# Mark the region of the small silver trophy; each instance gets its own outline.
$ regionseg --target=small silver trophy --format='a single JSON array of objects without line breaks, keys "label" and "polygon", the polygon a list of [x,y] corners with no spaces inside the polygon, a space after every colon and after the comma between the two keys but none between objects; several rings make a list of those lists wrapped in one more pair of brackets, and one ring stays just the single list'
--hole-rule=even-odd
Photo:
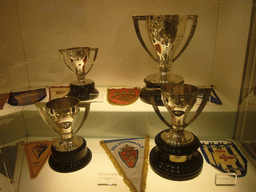
[{"label": "small silver trophy", "polygon": [[[171,180],[177,180],[179,181],[192,179],[199,175],[202,169],[203,163],[203,158],[199,151],[197,150],[200,145],[199,139],[192,133],[184,129],[195,120],[200,114],[204,108],[209,98],[212,88],[199,89],[192,85],[179,83],[181,84],[166,84],[160,89],[162,101],[169,112],[171,116],[171,124],[164,118],[155,102],[153,97],[154,91],[150,95],[150,90],[148,90],[151,103],[159,118],[170,128],[159,133],[155,138],[156,146],[150,151],[150,164],[152,168],[158,175]],[[196,102],[198,94],[199,93],[204,95],[201,103],[194,114],[188,122],[187,120],[188,114]]]},{"label": "small silver trophy", "polygon": [[[90,100],[95,98],[98,97],[98,91],[95,87],[95,82],[90,79],[86,79],[85,77],[89,72],[92,69],[94,61],[95,61],[98,53],[98,48],[82,47],[76,47],[72,48],[64,49],[59,49],[59,51],[65,63],[71,71],[75,73],[77,77],[77,80],[72,81],[70,84],[70,90],[67,96],[76,97],[81,101]],[[94,56],[92,58],[91,56],[91,52],[94,52]]]},{"label": "small silver trophy", "polygon": [[[196,28],[197,22],[197,15],[182,15],[184,16],[176,15],[148,15],[144,16],[133,16],[133,20],[136,33],[140,42],[149,55],[158,63],[159,68],[160,72],[146,76],[144,80],[146,87],[142,89],[140,94],[141,100],[145,102],[150,104],[146,88],[156,88],[161,88],[163,84],[170,83],[174,83],[176,84],[184,82],[183,77],[175,74],[170,73],[170,68],[172,64],[183,52],[186,48],[190,42],[194,34]],[[146,26],[146,32],[150,40],[154,47],[155,53],[152,53],[144,41],[145,37],[143,37],[140,28],[139,21],[145,22]],[[155,100],[158,105],[163,105],[161,99],[160,92],[155,96]],[[187,33],[187,40],[185,37]],[[179,46],[179,52],[177,52]]]},{"label": "small silver trophy", "polygon": [[[44,102],[39,102],[35,104],[41,116],[47,124],[50,127],[61,136],[54,141],[51,147],[51,151],[52,153],[49,159],[49,164],[52,169],[58,172],[71,172],[76,171],[86,166],[90,162],[92,155],[91,151],[87,147],[85,139],[80,136],[74,135],[80,130],[84,123],[88,115],[90,107],[90,103],[80,103],[79,99],[74,97],[65,97],[52,100],[46,103]],[[73,126],[75,121],[80,110],[79,107],[85,108],[85,112],[80,124],[75,130]]]}]

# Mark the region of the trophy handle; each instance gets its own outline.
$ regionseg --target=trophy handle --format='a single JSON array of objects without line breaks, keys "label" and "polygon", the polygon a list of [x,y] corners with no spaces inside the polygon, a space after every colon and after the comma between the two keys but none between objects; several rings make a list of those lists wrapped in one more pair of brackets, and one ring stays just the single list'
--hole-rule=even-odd
[{"label": "trophy handle", "polygon": [[146,51],[152,58],[154,60],[157,62],[158,61],[157,58],[154,57],[149,50],[146,45],[142,37],[140,32],[139,25],[138,21],[141,20],[146,20],[147,16],[133,16],[133,20],[136,33],[139,40],[143,47]]},{"label": "trophy handle", "polygon": [[184,51],[190,42],[194,34],[196,28],[197,22],[197,20],[198,16],[196,15],[188,15],[187,20],[192,20],[193,22],[191,30],[188,38],[182,49],[180,51],[174,58],[172,61],[174,62]]},{"label": "trophy handle", "polygon": [[85,110],[83,118],[79,126],[74,133],[74,134],[78,132],[82,127],[86,119],[87,119],[90,108],[90,104],[92,103],[88,102],[82,102],[81,104],[81,101],[78,105],[79,108],[85,108]]},{"label": "trophy handle", "polygon": [[58,126],[57,127],[55,123],[53,123],[46,110],[46,103],[48,102],[38,102],[36,103],[35,104],[35,105],[37,108],[39,112],[39,113],[48,126],[52,128],[56,133],[60,134],[60,132]]},{"label": "trophy handle", "polygon": [[148,97],[150,98],[150,102],[153,107],[154,110],[158,116],[162,121],[164,123],[170,128],[173,126],[167,121],[166,120],[161,113],[154,99],[154,95],[155,95],[161,91],[161,88],[146,88],[147,94],[148,92]]},{"label": "trophy handle", "polygon": [[197,110],[191,118],[186,124],[185,122],[185,127],[186,127],[192,123],[200,114],[202,112],[208,101],[211,93],[213,89],[214,88],[208,87],[210,88],[199,88],[199,94],[203,94],[204,95],[200,104],[200,105]]},{"label": "trophy handle", "polygon": [[68,50],[66,49],[59,49],[59,51],[61,54],[61,56],[64,61],[64,62],[70,70],[74,73],[76,73],[68,64],[66,61],[65,57],[68,57],[67,61],[68,59],[69,61],[69,57],[66,55],[63,54],[67,54]]},{"label": "trophy handle", "polygon": [[90,51],[94,51],[94,56],[91,66],[85,74],[86,75],[89,73],[92,68],[94,64],[94,62],[96,59],[98,52],[98,48],[90,48]]}]

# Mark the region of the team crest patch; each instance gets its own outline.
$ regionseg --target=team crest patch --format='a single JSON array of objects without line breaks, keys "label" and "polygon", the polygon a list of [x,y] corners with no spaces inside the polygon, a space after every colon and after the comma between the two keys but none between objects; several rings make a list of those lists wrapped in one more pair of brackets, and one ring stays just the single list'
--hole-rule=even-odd
[{"label": "team crest patch", "polygon": [[233,142],[229,141],[219,142],[215,141],[213,142],[202,142],[200,148],[204,156],[206,161],[213,166],[223,172],[230,173],[236,173],[238,177],[241,177],[246,175],[247,169],[247,160]]},{"label": "team crest patch", "polygon": [[122,150],[118,152],[120,157],[126,165],[130,168],[136,167],[135,166],[138,159],[138,150],[134,150],[135,147],[130,146],[126,145],[126,146],[120,149]]},{"label": "team crest patch", "polygon": [[140,88],[135,87],[133,88],[108,88],[107,93],[107,99],[110,104],[117,105],[128,105],[134,103],[139,97],[140,92]]}]

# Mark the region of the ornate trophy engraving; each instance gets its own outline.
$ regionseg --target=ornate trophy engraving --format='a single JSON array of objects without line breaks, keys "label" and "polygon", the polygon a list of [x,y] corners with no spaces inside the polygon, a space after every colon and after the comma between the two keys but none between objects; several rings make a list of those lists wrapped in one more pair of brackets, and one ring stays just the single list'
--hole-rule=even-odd
[{"label": "ornate trophy engraving", "polygon": [[[194,34],[196,28],[197,20],[197,15],[186,15],[182,16],[178,15],[149,15],[145,16],[133,16],[133,20],[136,33],[142,45],[147,52],[158,64],[160,72],[154,74],[148,75],[144,80],[146,87],[142,89],[140,94],[141,100],[145,102],[150,104],[146,88],[157,88],[163,87],[162,86],[167,83],[174,83],[176,84],[184,82],[183,77],[175,74],[170,73],[170,68],[172,64],[183,52],[186,48],[190,42]],[[146,31],[150,40],[154,47],[156,53],[151,53],[151,52],[144,41],[144,38],[142,37],[139,25],[139,21],[144,21],[146,24]],[[157,105],[163,105],[161,99],[160,92],[155,96],[155,100]],[[189,34],[187,38],[188,39],[184,38],[187,33]],[[177,54],[178,47],[181,48]]]},{"label": "ornate trophy engraving", "polygon": [[[160,89],[162,101],[169,112],[171,116],[171,124],[163,117],[156,104],[152,95],[149,89],[149,97],[155,111],[159,117],[159,118],[170,128],[159,133],[155,138],[156,146],[150,151],[150,164],[152,168],[158,175],[171,180],[177,180],[179,181],[192,179],[200,174],[203,164],[203,158],[199,151],[197,150],[200,145],[199,139],[192,133],[184,129],[198,117],[204,108],[209,98],[212,89],[199,89],[192,85],[180,83],[182,84],[166,84]],[[198,93],[204,94],[202,102],[194,114],[189,121],[186,121],[188,114],[196,102]]]},{"label": "ornate trophy engraving", "polygon": [[[95,87],[95,82],[90,79],[86,79],[85,77],[93,67],[93,63],[96,59],[98,51],[98,48],[82,47],[74,47],[76,48],[60,49],[59,51],[65,63],[71,71],[75,73],[76,74],[78,79],[70,83],[70,91],[67,96],[76,97],[80,99],[81,101],[93,99],[97,97],[99,92],[98,91]],[[91,59],[91,52],[94,52],[94,56],[93,59]]]},{"label": "ornate trophy engraving", "polygon": [[[72,97],[65,97],[63,98],[55,99],[50,101],[46,103],[41,102],[35,104],[41,116],[47,124],[50,127],[61,136],[54,141],[51,147],[52,154],[49,159],[49,164],[52,169],[58,172],[72,172],[80,169],[86,166],[91,160],[92,154],[89,148],[87,148],[86,141],[81,136],[73,135],[80,130],[84,123],[88,115],[90,107],[90,103],[80,103],[79,99]],[[73,126],[75,121],[80,110],[79,107],[84,107],[85,109],[84,115],[79,126],[75,130]]]}]

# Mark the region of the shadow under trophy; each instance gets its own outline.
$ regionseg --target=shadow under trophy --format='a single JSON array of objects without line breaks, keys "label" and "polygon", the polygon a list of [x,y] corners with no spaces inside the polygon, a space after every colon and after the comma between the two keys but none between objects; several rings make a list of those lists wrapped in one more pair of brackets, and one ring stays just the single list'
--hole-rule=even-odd
[{"label": "shadow under trophy", "polygon": [[[147,52],[157,63],[160,71],[157,73],[148,75],[144,80],[146,86],[141,91],[140,96],[141,100],[149,104],[150,102],[148,97],[147,88],[161,88],[164,84],[169,83],[183,83],[184,81],[182,76],[170,73],[170,69],[173,63],[183,52],[186,48],[190,42],[194,34],[196,28],[197,22],[197,15],[182,15],[184,16],[176,15],[147,15],[145,16],[133,16],[133,20],[136,33],[139,40],[142,45]],[[162,106],[163,104],[161,100],[160,92],[156,91],[155,97],[155,101],[157,105]],[[141,30],[139,22],[140,20],[146,24],[146,30]],[[149,38],[150,44],[146,44],[144,40]],[[149,47],[153,44],[154,49],[150,51]],[[146,31],[146,35],[142,35],[141,31]]]},{"label": "shadow under trophy", "polygon": [[[84,123],[88,115],[90,107],[90,102],[84,103],[86,102],[80,103],[79,99],[74,97],[65,97],[52,100],[48,102],[39,102],[35,104],[41,116],[46,123],[50,127],[61,136],[54,141],[51,147],[51,151],[52,153],[49,158],[49,164],[52,169],[58,172],[62,172],[63,173],[76,171],[86,166],[90,161],[92,157],[92,154],[90,150],[87,146],[85,139],[80,136],[74,135],[80,130]],[[85,108],[84,114],[80,124],[75,130],[73,127],[73,125],[77,117],[80,110],[79,107]]]},{"label": "shadow under trophy", "polygon": [[[98,53],[98,48],[82,47],[76,47],[72,48],[64,49],[59,49],[59,53],[60,52],[63,59],[68,68],[77,75],[77,80],[72,81],[70,84],[70,90],[67,96],[76,97],[81,101],[89,100],[97,98],[99,93],[97,89],[95,87],[95,82],[90,79],[85,78],[85,77],[89,72],[92,69],[94,61],[95,61]],[[92,51],[93,53],[94,51],[94,56],[92,57],[90,56]]]},{"label": "shadow under trophy", "polygon": [[[162,101],[167,109],[171,116],[171,124],[164,118],[155,102],[153,97],[154,91],[148,89],[150,100],[155,111],[159,117],[169,128],[169,129],[163,131],[156,135],[155,140],[156,146],[151,150],[149,160],[150,158],[150,165],[155,172],[162,177],[172,180],[180,181],[193,179],[198,176],[201,172],[203,164],[203,157],[197,149],[200,147],[200,141],[194,134],[184,129],[193,122],[200,114],[204,108],[209,98],[212,88],[199,89],[192,85],[180,83],[182,84],[166,84],[160,89]],[[186,120],[190,111],[193,107],[197,100],[197,97],[199,93],[204,95],[202,100],[198,108],[188,122]]]}]

